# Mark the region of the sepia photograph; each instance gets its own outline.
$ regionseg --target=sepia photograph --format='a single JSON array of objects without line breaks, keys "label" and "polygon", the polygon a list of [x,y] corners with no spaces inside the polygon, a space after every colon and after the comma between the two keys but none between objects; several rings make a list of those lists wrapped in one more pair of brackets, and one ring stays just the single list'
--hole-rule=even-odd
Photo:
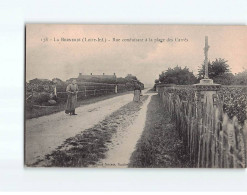
[{"label": "sepia photograph", "polygon": [[235,25],[124,25],[68,24],[26,24],[25,31],[25,93],[24,160],[25,167],[61,167],[94,168],[247,168],[247,60],[246,56],[247,46],[247,26]]}]

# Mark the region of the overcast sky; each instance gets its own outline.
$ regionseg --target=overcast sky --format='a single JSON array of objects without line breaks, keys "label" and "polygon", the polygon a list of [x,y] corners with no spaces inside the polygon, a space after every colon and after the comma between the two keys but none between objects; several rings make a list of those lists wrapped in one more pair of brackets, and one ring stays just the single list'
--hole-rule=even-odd
[{"label": "overcast sky", "polygon": [[[208,35],[209,45],[209,60],[213,61],[216,58],[222,58],[227,59],[233,73],[241,72],[247,64],[246,52],[247,50],[247,28],[243,26],[198,26],[156,25],[50,25],[30,25],[26,26],[26,75],[27,81],[34,78],[44,78],[51,79],[56,77],[65,80],[72,77],[77,77],[80,72],[83,74],[103,74],[101,73],[110,74],[116,73],[118,77],[124,77],[129,73],[135,75],[145,84],[152,84],[159,74],[169,68],[178,65],[183,67],[186,66],[196,74],[199,66],[203,63],[204,57],[204,52],[203,52],[205,36]],[[61,38],[70,39],[74,38],[79,39],[85,38],[90,39],[106,38],[107,42],[69,42],[61,41]],[[144,39],[144,42],[113,42],[113,38],[117,38],[121,40],[130,38],[135,39]],[[168,40],[168,38],[173,39],[173,42],[154,42],[156,38]],[[178,42],[174,39],[187,39],[187,42]],[[153,42],[145,41],[146,38],[151,38]],[[47,36],[48,41],[43,42]],[[54,42],[54,38],[60,40]]]}]

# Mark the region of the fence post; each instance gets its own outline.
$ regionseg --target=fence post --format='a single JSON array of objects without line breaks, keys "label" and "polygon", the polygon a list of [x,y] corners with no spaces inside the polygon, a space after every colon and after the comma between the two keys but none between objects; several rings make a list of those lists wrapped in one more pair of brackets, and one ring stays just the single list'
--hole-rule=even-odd
[{"label": "fence post", "polygon": [[31,99],[32,104],[33,102],[33,86],[31,89],[32,94]]},{"label": "fence post", "polygon": [[243,162],[244,169],[245,168],[247,168],[247,120],[245,120],[244,125],[242,131],[242,136],[244,145],[243,149],[244,147],[243,151],[244,149],[242,156],[243,159],[244,157]]},{"label": "fence post", "polygon": [[54,94],[57,98],[57,91],[56,86],[55,84],[54,90]]}]

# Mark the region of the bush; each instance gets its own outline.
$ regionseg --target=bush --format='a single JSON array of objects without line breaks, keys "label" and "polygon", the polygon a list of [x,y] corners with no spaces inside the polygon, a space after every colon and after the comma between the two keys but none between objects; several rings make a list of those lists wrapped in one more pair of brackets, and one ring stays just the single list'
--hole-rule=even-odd
[{"label": "bush", "polygon": [[[177,66],[174,68],[168,68],[165,72],[163,71],[159,76],[159,82],[166,84],[186,85],[192,84],[196,83],[196,79],[197,80],[192,71],[191,73],[190,71],[187,67],[183,68]],[[155,84],[157,82],[158,84],[158,80],[155,80]]]},{"label": "bush", "polygon": [[41,105],[43,103],[49,102],[47,101],[50,100],[50,94],[45,92],[40,92],[42,93],[34,93],[33,100],[34,103]]}]

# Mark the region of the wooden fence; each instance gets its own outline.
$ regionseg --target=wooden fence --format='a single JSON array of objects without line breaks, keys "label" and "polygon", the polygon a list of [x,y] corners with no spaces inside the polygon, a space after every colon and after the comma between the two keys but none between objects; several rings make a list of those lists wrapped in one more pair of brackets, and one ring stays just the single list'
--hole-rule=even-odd
[{"label": "wooden fence", "polygon": [[247,135],[247,121],[241,125],[235,116],[230,120],[226,113],[223,112],[223,105],[221,101],[217,106],[209,107],[204,103],[199,103],[193,100],[182,100],[179,96],[166,91],[164,86],[158,90],[165,107],[170,113],[173,119],[175,120],[177,129],[181,138],[186,145],[189,152],[191,161],[195,167],[208,168],[242,168],[246,167],[247,145],[246,141]]},{"label": "wooden fence", "polygon": [[[117,93],[125,91],[127,91],[126,87],[125,85],[115,84],[96,83],[95,83],[84,83],[78,85],[79,89],[78,95],[78,99],[89,96],[97,96],[112,93]],[[58,91],[57,94],[58,97],[62,97],[62,93],[63,94],[67,97],[67,94],[64,89],[63,91]]]},{"label": "wooden fence", "polygon": [[[104,95],[112,93],[118,93],[122,92],[127,91],[127,89],[126,85],[122,84],[116,84],[100,83],[85,82],[81,83],[78,83],[78,87],[79,89],[78,96],[77,94],[78,99],[84,99],[93,96],[97,96]],[[51,96],[55,96],[60,99],[67,99],[66,86],[67,85],[52,85],[42,86],[38,85],[32,86],[33,85],[28,85],[26,91],[26,101],[30,101],[34,100],[38,98],[42,98],[41,96],[49,95]]]}]

